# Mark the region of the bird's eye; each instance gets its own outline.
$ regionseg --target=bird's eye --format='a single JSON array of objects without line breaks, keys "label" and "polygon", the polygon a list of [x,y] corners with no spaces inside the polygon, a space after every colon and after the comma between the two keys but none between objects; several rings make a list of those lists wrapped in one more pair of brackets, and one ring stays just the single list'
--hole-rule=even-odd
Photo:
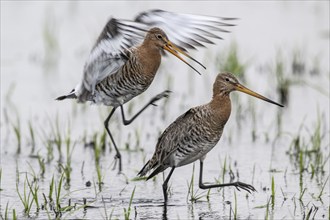
[{"label": "bird's eye", "polygon": [[157,36],[158,39],[162,39],[162,37],[159,33]]},{"label": "bird's eye", "polygon": [[225,79],[228,83],[230,81],[229,78],[225,78]]}]

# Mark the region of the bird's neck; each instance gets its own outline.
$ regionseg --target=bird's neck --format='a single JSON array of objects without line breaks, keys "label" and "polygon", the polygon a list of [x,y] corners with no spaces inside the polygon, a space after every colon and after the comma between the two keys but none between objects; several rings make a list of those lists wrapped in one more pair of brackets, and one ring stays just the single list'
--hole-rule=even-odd
[{"label": "bird's neck", "polygon": [[214,95],[210,103],[210,106],[214,115],[214,119],[218,125],[223,127],[225,125],[229,118],[231,113],[231,101],[229,95],[230,94],[216,94],[218,95]]},{"label": "bird's neck", "polygon": [[149,77],[154,77],[159,67],[161,62],[161,58],[160,49],[154,45],[150,43],[148,42],[150,41],[144,41],[139,50],[139,56],[141,64],[142,68],[143,66],[143,71],[140,73],[142,74]]}]

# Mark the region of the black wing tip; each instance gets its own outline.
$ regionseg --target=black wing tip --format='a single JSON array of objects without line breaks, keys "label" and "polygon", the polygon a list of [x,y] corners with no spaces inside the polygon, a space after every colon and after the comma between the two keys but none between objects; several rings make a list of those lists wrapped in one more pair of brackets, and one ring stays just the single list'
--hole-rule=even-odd
[{"label": "black wing tip", "polygon": [[116,18],[112,17],[111,16],[108,20],[108,23],[116,23],[118,20]]},{"label": "black wing tip", "polygon": [[146,181],[147,181],[155,176],[161,172],[163,172],[165,169],[163,165],[161,165],[157,167],[146,179]]},{"label": "black wing tip", "polygon": [[149,165],[150,161],[148,161],[139,172],[137,175],[138,177],[142,177],[146,175],[145,174],[147,173],[146,167]]},{"label": "black wing tip", "polygon": [[55,99],[55,100],[60,101],[65,99],[69,97],[66,95],[62,95],[64,96],[60,96]]},{"label": "black wing tip", "polygon": [[67,95],[60,96],[55,99],[55,100],[59,101],[69,98],[75,98],[73,99],[77,98],[76,94],[75,93],[74,94],[75,90],[76,89],[71,90],[71,92]]},{"label": "black wing tip", "polygon": [[146,179],[146,181],[147,181],[152,178],[159,173],[153,174],[153,173],[149,175]]},{"label": "black wing tip", "polygon": [[150,13],[155,13],[164,12],[164,10],[158,9],[148,9],[150,10],[143,11],[138,14],[135,18],[134,21],[137,22],[142,22],[142,17]]},{"label": "black wing tip", "polygon": [[241,20],[241,18],[235,18],[225,17],[221,17],[222,20],[230,21],[233,20]]}]

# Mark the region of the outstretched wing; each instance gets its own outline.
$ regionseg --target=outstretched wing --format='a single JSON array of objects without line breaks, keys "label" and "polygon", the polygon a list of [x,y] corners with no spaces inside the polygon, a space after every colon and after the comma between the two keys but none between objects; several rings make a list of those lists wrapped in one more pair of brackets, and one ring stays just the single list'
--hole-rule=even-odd
[{"label": "outstretched wing", "polygon": [[122,19],[110,19],[104,28],[92,50],[84,68],[84,75],[83,84],[84,88],[93,93],[96,84],[108,76],[118,71],[124,64],[127,60],[133,47],[142,43],[147,31],[153,27],[158,27],[164,30],[170,40],[183,50],[192,49],[196,49],[196,47],[203,47],[207,44],[213,44],[212,39],[222,39],[218,34],[222,32],[229,32],[223,28],[234,25],[226,22],[236,20],[233,18],[226,18],[176,13],[160,10],[150,10],[139,14],[133,21]]},{"label": "outstretched wing", "polygon": [[148,30],[147,26],[143,24],[135,22],[115,19],[111,18],[107,23],[93,48],[85,65],[84,70],[83,86],[89,91],[93,93],[96,84],[98,83],[108,76],[118,71],[122,67],[129,57],[133,46],[140,44],[143,40],[147,30]]},{"label": "outstretched wing", "polygon": [[170,40],[178,46],[184,49],[196,49],[196,47],[203,47],[207,44],[213,44],[213,39],[223,39],[218,33],[225,32],[230,32],[224,28],[236,25],[227,23],[238,19],[234,18],[228,18],[209,16],[198,15],[178,13],[170,12],[157,9],[156,10],[152,10],[141,13],[135,18],[136,22],[145,24],[151,27],[158,27],[164,30]]}]

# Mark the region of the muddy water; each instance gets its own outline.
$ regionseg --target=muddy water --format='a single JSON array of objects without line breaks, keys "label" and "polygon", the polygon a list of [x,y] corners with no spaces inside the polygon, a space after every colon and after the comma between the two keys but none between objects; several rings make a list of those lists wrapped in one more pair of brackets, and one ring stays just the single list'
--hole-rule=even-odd
[{"label": "muddy water", "polygon": [[[25,174],[31,182],[34,172],[38,178],[40,204],[44,202],[42,193],[48,194],[50,182],[54,174],[56,185],[60,178],[59,163],[66,163],[66,148],[62,145],[62,159],[54,145],[54,159],[47,163],[44,176],[39,175],[40,167],[34,155],[38,155],[47,160],[47,151],[42,140],[52,138],[52,129],[57,117],[61,133],[64,137],[69,126],[71,142],[75,145],[72,154],[70,186],[63,187],[61,205],[77,204],[76,209],[61,214],[63,218],[103,219],[112,212],[112,218],[124,218],[124,208],[128,208],[131,195],[135,187],[131,218],[148,219],[205,219],[234,218],[235,206],[238,219],[264,219],[266,215],[274,219],[301,219],[311,210],[316,219],[329,219],[329,213],[329,172],[329,2],[296,3],[292,2],[257,2],[246,4],[239,2],[181,2],[105,2],[99,3],[77,2],[1,2],[1,166],[2,170],[1,187],[1,212],[3,216],[8,202],[10,214],[14,208],[21,219],[24,215],[23,208],[16,191],[16,181],[21,194],[24,189]],[[90,49],[107,19],[111,16],[130,19],[139,12],[150,8],[158,8],[180,12],[238,17],[237,26],[231,29],[232,33],[223,35],[225,40],[207,50],[202,50],[192,53],[209,68],[202,77],[195,74],[174,58],[167,57],[163,60],[162,67],[153,84],[143,95],[133,101],[130,107],[134,113],[152,96],[168,88],[174,91],[168,100],[159,102],[159,106],[150,108],[129,127],[120,126],[119,116],[110,125],[122,151],[124,175],[119,175],[112,169],[114,165],[114,153],[107,148],[100,161],[103,186],[101,192],[97,186],[97,176],[93,150],[84,145],[93,139],[93,134],[103,132],[103,121],[110,109],[100,106],[78,105],[69,101],[55,103],[54,98],[70,90],[81,78],[82,67]],[[210,99],[213,80],[221,68],[216,61],[218,56],[226,53],[232,42],[236,42],[241,61],[247,65],[245,76],[247,86],[275,100],[279,99],[276,88],[274,69],[276,57],[280,54],[285,65],[285,76],[295,82],[290,89],[289,104],[281,111],[276,107],[239,93],[239,100],[233,101],[233,112],[220,142],[206,158],[204,181],[211,182],[217,180],[229,182],[231,177],[253,185],[258,191],[252,194],[229,188],[211,191],[208,200],[205,191],[198,190],[198,175],[199,163],[195,164],[194,191],[203,197],[194,203],[189,201],[188,186],[192,175],[193,165],[176,169],[170,181],[170,194],[168,207],[164,208],[161,185],[164,177],[159,174],[154,181],[134,181],[135,176],[153,152],[158,136],[173,120],[192,106],[205,103]],[[310,147],[310,137],[316,129],[318,117],[321,121],[322,140],[321,145],[324,163],[324,173],[317,172],[311,179],[311,166],[307,165],[312,159],[305,159],[307,171],[300,173],[299,162],[288,155],[293,138],[301,130],[302,141]],[[22,148],[20,156],[16,154],[17,142],[12,126],[19,117],[22,133]],[[291,65],[295,52],[301,57],[305,70],[302,75],[293,75]],[[32,157],[28,121],[31,121],[36,133],[37,145]],[[30,214],[40,219],[48,218],[47,211],[41,210],[37,213],[34,205]],[[266,204],[271,202],[271,186],[273,176],[275,185],[274,207],[270,204],[267,212]],[[276,116],[281,115],[282,123],[279,130]],[[84,202],[85,198],[89,207],[78,209]],[[227,170],[222,180],[225,160]],[[256,132],[256,141],[252,137],[252,131]],[[325,185],[321,199],[317,198]],[[93,184],[89,187],[85,186],[88,181]],[[309,74],[315,70],[316,74]]]}]

